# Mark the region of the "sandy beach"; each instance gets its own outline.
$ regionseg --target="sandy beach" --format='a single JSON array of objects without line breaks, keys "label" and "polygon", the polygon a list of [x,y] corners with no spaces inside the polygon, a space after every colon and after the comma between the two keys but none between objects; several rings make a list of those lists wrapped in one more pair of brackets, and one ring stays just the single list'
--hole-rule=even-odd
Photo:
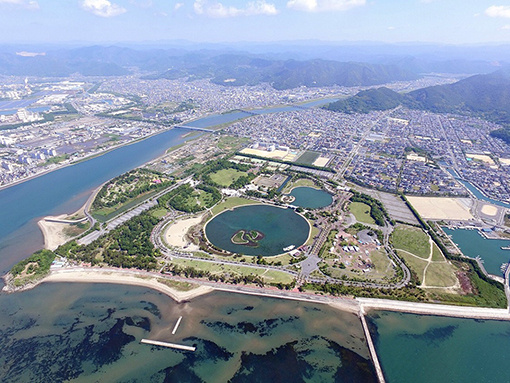
[{"label": "sandy beach", "polygon": [[173,288],[161,282],[159,282],[157,278],[141,274],[139,276],[134,272],[127,271],[125,272],[116,272],[102,271],[95,269],[84,269],[80,270],[72,269],[63,269],[61,270],[52,271],[50,275],[44,278],[41,282],[67,282],[90,283],[107,283],[122,284],[146,287],[153,289],[169,296],[176,301],[180,302],[192,299],[196,297],[213,291],[213,288],[206,286],[198,286],[188,291],[181,291]]},{"label": "sandy beach", "polygon": [[168,226],[166,230],[164,235],[165,241],[168,245],[182,248],[190,244],[186,238],[186,234],[190,228],[200,223],[203,219],[203,215],[200,216],[178,220],[172,224]]},{"label": "sandy beach", "polygon": [[69,224],[53,222],[46,221],[46,218],[53,219],[64,219],[69,216],[66,214],[61,215],[53,217],[49,216],[42,219],[38,221],[38,225],[43,233],[44,241],[44,249],[55,250],[59,246],[65,243],[68,239],[64,233],[64,229],[69,226]]}]

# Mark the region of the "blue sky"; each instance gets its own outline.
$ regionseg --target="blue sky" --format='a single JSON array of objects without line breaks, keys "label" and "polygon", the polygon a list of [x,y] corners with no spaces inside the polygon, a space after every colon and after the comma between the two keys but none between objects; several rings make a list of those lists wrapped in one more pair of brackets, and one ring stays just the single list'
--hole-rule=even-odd
[{"label": "blue sky", "polygon": [[25,42],[62,42],[66,41],[109,42],[182,39],[201,42],[264,41],[302,40],[315,39],[331,41],[433,42],[455,44],[497,42],[510,42],[510,0],[506,3],[494,0],[276,0],[48,0],[0,0],[0,43]]}]

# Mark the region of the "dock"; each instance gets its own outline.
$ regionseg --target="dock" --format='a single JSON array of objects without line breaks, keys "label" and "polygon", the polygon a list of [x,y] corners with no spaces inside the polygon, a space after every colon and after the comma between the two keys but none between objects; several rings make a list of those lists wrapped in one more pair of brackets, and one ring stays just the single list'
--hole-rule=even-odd
[{"label": "dock", "polygon": [[196,351],[196,347],[177,344],[165,342],[146,339],[141,339],[141,343],[159,346],[187,351]]},{"label": "dock", "polygon": [[172,334],[172,335],[176,335],[175,334],[181,322],[182,318],[182,316],[180,316],[173,329]]}]

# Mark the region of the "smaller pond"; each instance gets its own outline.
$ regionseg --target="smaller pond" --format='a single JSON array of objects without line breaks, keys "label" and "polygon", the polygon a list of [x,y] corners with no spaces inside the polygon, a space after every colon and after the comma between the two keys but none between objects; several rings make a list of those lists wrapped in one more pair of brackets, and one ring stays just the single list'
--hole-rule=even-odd
[{"label": "smaller pond", "polygon": [[205,227],[205,232],[209,241],[217,247],[230,252],[256,256],[272,256],[284,253],[284,248],[296,248],[306,243],[310,230],[310,226],[306,219],[291,209],[286,209],[262,204],[256,205],[243,206],[223,212],[212,219]]},{"label": "smaller pond", "polygon": [[295,206],[314,209],[317,208],[322,208],[330,205],[333,201],[332,195],[323,190],[309,187],[296,187],[291,191],[290,195],[296,198],[291,204]]}]

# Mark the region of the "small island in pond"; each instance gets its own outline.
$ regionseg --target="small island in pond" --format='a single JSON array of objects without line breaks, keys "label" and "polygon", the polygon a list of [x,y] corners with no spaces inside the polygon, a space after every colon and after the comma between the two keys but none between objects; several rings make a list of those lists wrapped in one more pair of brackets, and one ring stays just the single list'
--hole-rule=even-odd
[{"label": "small island in pond", "polygon": [[231,240],[233,244],[255,247],[259,246],[259,241],[263,239],[265,236],[263,233],[256,230],[246,230],[240,229],[232,236]]}]

